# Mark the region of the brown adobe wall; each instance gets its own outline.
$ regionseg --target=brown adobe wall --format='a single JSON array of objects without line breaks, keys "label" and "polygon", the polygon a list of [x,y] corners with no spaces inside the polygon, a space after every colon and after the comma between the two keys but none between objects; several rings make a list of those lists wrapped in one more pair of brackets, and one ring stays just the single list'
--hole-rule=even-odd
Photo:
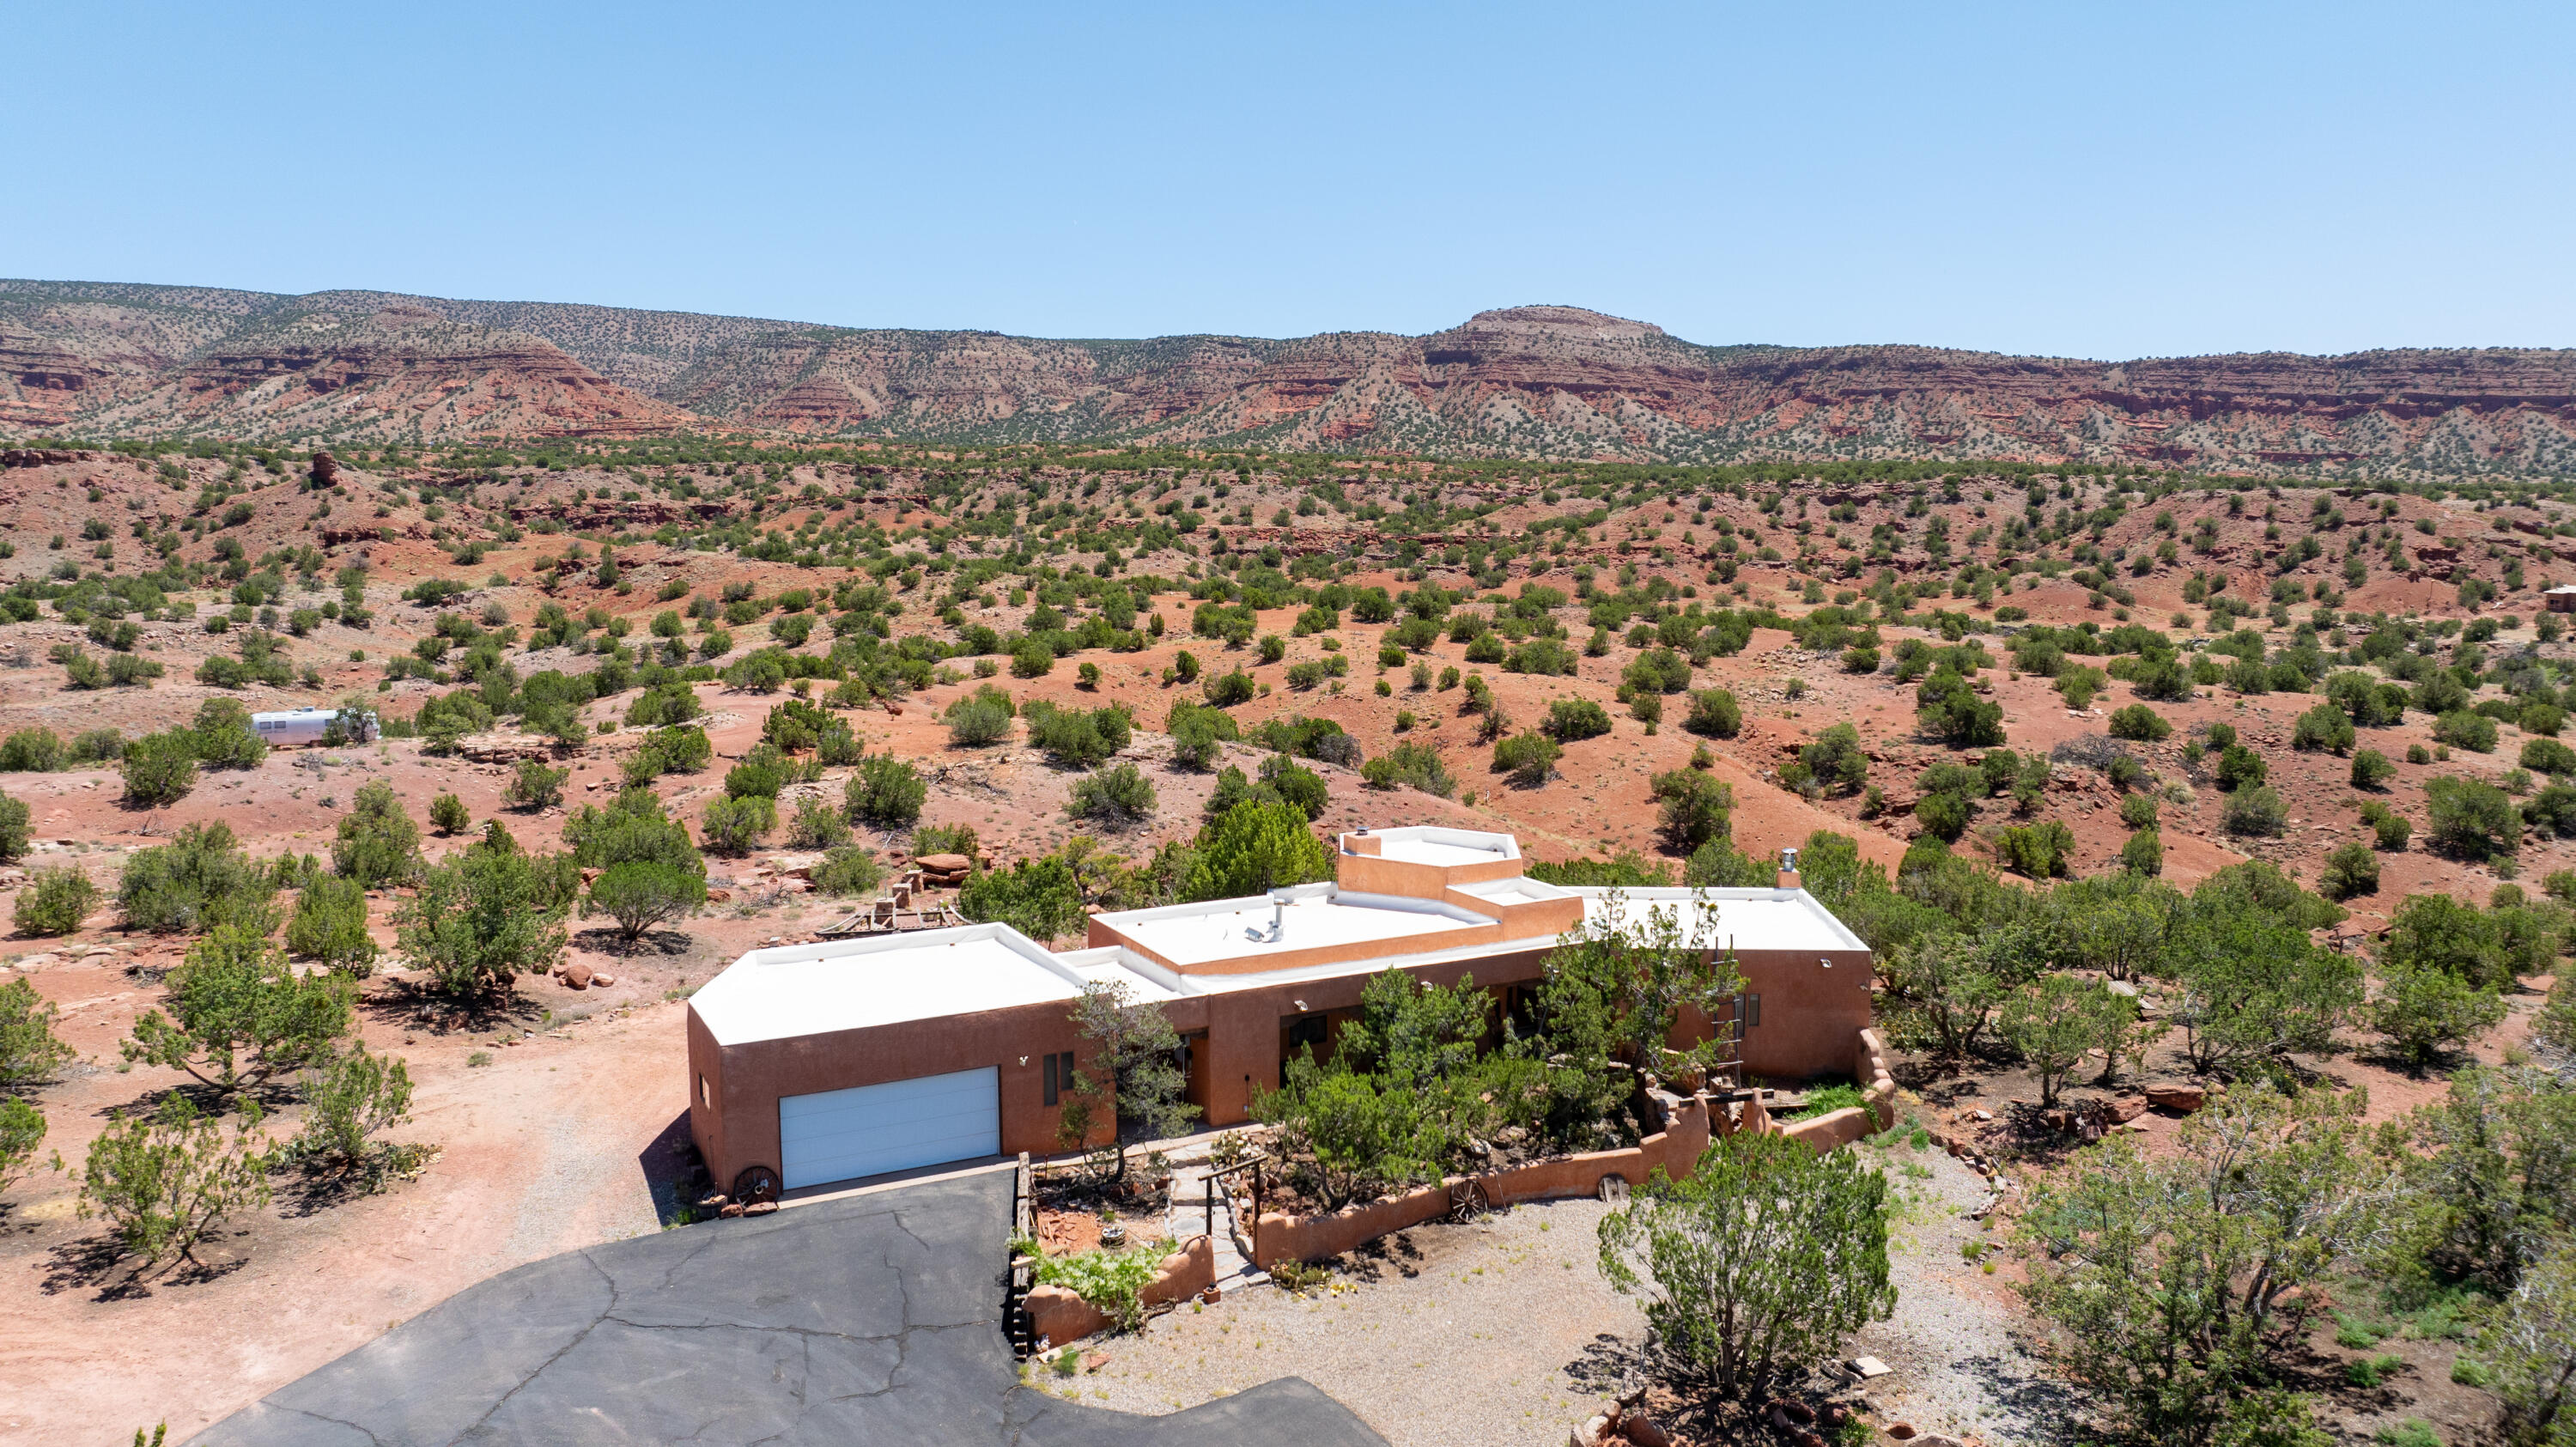
[{"label": "brown adobe wall", "polygon": [[1341,889],[1356,892],[1438,900],[1453,885],[1512,878],[1524,874],[1528,860],[1500,856],[1492,861],[1460,865],[1440,866],[1386,858],[1373,852],[1336,854],[1336,883]]},{"label": "brown adobe wall", "polygon": [[1371,1240],[1448,1214],[1451,1187],[1470,1179],[1479,1185],[1492,1205],[1596,1193],[1602,1180],[1617,1175],[1632,1186],[1643,1185],[1658,1168],[1675,1177],[1687,1176],[1711,1140],[1711,1108],[1705,1095],[1681,1100],[1663,1132],[1646,1137],[1637,1147],[1569,1156],[1470,1177],[1451,1177],[1436,1185],[1317,1216],[1262,1215],[1257,1222],[1257,1266],[1266,1269],[1277,1262],[1315,1260],[1346,1253]]},{"label": "brown adobe wall", "polygon": [[[693,1008],[689,1014],[692,1136],[719,1191],[726,1188],[738,1172],[754,1163],[782,1169],[778,1099],[997,1065],[1002,1153],[1049,1153],[1063,1148],[1057,1137],[1061,1107],[1043,1104],[1043,1054],[1081,1049],[1081,1042],[1065,1003],[1049,1002],[999,1010],[718,1047]],[[698,1104],[696,1078],[707,1079],[709,1105]],[[1101,1121],[1094,1131],[1105,1142],[1109,1125]],[[1175,1024],[1182,1024],[1184,1011],[1174,1009]]]},{"label": "brown adobe wall", "polygon": [[1857,1032],[1854,1066],[1855,1081],[1862,1084],[1866,1106],[1843,1109],[1782,1127],[1783,1134],[1805,1142],[1821,1154],[1895,1125],[1894,1098],[1896,1087],[1889,1072],[1884,1044],[1875,1028]]},{"label": "brown adobe wall", "polygon": [[[1851,1070],[1854,1034],[1872,1026],[1872,958],[1867,951],[1808,951],[1745,950],[1735,957],[1747,991],[1762,996],[1760,1023],[1746,1031],[1744,1062],[1748,1075],[1795,1081]],[[1829,970],[1818,963],[1825,958],[1834,962]],[[1695,1023],[1703,1033],[1708,1026],[1703,1018]]]},{"label": "brown adobe wall", "polygon": [[1852,1042],[1854,1071],[1869,1104],[1786,1125],[1772,1121],[1758,1100],[1746,1102],[1733,1125],[1713,1113],[1708,1096],[1697,1095],[1678,1102],[1665,1130],[1626,1150],[1581,1154],[1472,1177],[1450,1177],[1437,1185],[1318,1216],[1294,1217],[1269,1212],[1258,1219],[1257,1265],[1263,1268],[1285,1260],[1312,1261],[1343,1254],[1382,1236],[1443,1216],[1450,1209],[1451,1187],[1465,1180],[1477,1181],[1495,1207],[1520,1201],[1595,1194],[1602,1180],[1617,1174],[1635,1188],[1660,1168],[1675,1180],[1688,1175],[1716,1135],[1738,1131],[1773,1132],[1807,1143],[1821,1155],[1893,1125],[1895,1084],[1888,1072],[1884,1043],[1874,1029],[1861,1029]]},{"label": "brown adobe wall", "polygon": [[[1057,1348],[1110,1328],[1115,1319],[1068,1288],[1043,1284],[1030,1290],[1024,1299],[1036,1335]],[[1156,1276],[1138,1291],[1141,1304],[1149,1306],[1185,1300],[1215,1284],[1214,1250],[1211,1239],[1203,1234],[1191,1237],[1180,1250],[1162,1259]]]}]

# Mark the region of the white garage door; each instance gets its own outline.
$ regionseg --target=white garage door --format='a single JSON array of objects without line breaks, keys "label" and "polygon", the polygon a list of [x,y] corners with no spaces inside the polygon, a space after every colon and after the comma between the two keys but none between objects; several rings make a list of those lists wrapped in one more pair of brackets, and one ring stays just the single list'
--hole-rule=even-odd
[{"label": "white garage door", "polygon": [[784,1187],[795,1188],[999,1153],[998,1068],[987,1068],[779,1099]]}]

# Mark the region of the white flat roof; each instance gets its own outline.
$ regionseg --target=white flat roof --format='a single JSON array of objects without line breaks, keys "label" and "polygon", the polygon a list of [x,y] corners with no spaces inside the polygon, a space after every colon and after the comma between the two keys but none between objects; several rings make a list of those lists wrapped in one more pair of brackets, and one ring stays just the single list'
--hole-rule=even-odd
[{"label": "white flat roof", "polygon": [[[748,953],[696,992],[689,1004],[720,1045],[728,1046],[1054,1002],[1070,1004],[1089,981],[1119,982],[1137,1002],[1158,1002],[1440,962],[1465,961],[1551,948],[1555,936],[1455,942],[1457,934],[1491,925],[1490,918],[1434,901],[1346,892],[1322,883],[1285,890],[1284,935],[1276,945],[1245,937],[1247,928],[1268,934],[1272,897],[1235,899],[1105,915],[1124,934],[1183,967],[1218,959],[1249,960],[1376,938],[1408,941],[1405,951],[1356,959],[1223,974],[1182,975],[1119,945],[1051,953],[1006,926],[993,924],[776,947]],[[1606,928],[1613,918],[1611,894],[1630,930],[1644,927],[1650,909],[1671,908],[1702,945],[1748,950],[1866,951],[1866,945],[1802,890],[1562,887],[1516,877],[1461,887],[1492,900],[1581,897],[1589,925]]]},{"label": "white flat roof", "polygon": [[1002,925],[986,925],[772,948],[751,952],[698,990],[689,1002],[719,1044],[728,1045],[870,1027],[1056,1001],[1071,1002],[1089,978],[1122,978],[1138,1000],[1174,998],[1163,986],[1106,962],[1067,963]]},{"label": "white flat roof", "polygon": [[1611,895],[1619,896],[1619,910],[1631,932],[1644,926],[1649,909],[1672,909],[1682,930],[1696,935],[1700,944],[1743,950],[1867,951],[1867,945],[1805,891],[1755,888],[1615,888],[1602,886],[1571,886],[1567,891],[1585,898],[1586,924],[1603,928],[1611,917]]},{"label": "white flat roof", "polygon": [[[1327,884],[1280,892],[1292,897],[1278,910],[1269,896],[1110,914],[1103,919],[1133,942],[1184,968],[1213,961],[1251,959],[1367,941],[1421,938],[1425,949],[1437,949],[1440,934],[1489,926],[1490,919],[1429,901],[1345,892]],[[1279,940],[1267,939],[1275,914],[1283,926]]]},{"label": "white flat roof", "polygon": [[1369,831],[1367,835],[1379,842],[1379,858],[1439,867],[1492,863],[1498,859],[1520,858],[1515,837],[1506,833],[1454,829],[1441,826],[1407,826]]}]

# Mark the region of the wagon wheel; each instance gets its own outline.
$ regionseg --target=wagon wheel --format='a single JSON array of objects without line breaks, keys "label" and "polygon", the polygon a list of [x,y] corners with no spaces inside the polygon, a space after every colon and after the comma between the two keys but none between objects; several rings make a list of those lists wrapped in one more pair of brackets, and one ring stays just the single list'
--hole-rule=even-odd
[{"label": "wagon wheel", "polygon": [[1481,1182],[1471,1179],[1454,1183],[1450,1191],[1450,1215],[1453,1220],[1463,1221],[1491,1210],[1491,1202]]},{"label": "wagon wheel", "polygon": [[774,1201],[779,1197],[781,1189],[780,1179],[774,1170],[764,1165],[754,1165],[744,1169],[734,1179],[731,1194],[735,1201],[745,1205]]}]

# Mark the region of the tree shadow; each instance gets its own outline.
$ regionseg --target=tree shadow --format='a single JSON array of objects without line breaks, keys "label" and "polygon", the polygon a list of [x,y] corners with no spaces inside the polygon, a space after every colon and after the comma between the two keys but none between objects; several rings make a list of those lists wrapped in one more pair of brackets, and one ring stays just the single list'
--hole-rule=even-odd
[{"label": "tree shadow", "polygon": [[217,1117],[227,1112],[231,1100],[245,1096],[258,1100],[263,1109],[295,1100],[293,1089],[282,1083],[273,1081],[232,1093],[190,1078],[179,1083],[147,1090],[125,1102],[100,1105],[92,1111],[93,1118],[102,1119],[120,1115],[130,1119],[157,1113],[169,1100],[184,1100],[202,1116]]},{"label": "tree shadow", "polygon": [[1419,1275],[1424,1256],[1409,1232],[1400,1231],[1373,1240],[1347,1254],[1345,1272],[1356,1281],[1373,1283],[1385,1280],[1389,1273],[1408,1279]]},{"label": "tree shadow", "polygon": [[1625,1398],[1655,1379],[1660,1371],[1658,1356],[1644,1342],[1633,1342],[1612,1333],[1599,1333],[1583,1347],[1581,1355],[1560,1369],[1583,1394],[1599,1397]]},{"label": "tree shadow", "polygon": [[372,1019],[410,1029],[424,1030],[434,1034],[476,1033],[506,1025],[530,1026],[544,1018],[544,1008],[514,987],[502,993],[457,997],[404,981],[394,981],[390,990],[363,994],[358,1007]]},{"label": "tree shadow", "polygon": [[[144,1299],[154,1295],[154,1265],[140,1260],[120,1275],[117,1268],[132,1257],[123,1243],[110,1232],[59,1243],[48,1251],[48,1263],[38,1289],[45,1295],[96,1288],[93,1301],[106,1302]],[[248,1264],[246,1257],[211,1263],[182,1255],[159,1280],[162,1286],[188,1286],[208,1284],[233,1274]]]},{"label": "tree shadow", "polygon": [[595,954],[612,954],[624,958],[651,956],[668,958],[686,955],[694,946],[694,938],[684,931],[666,929],[649,931],[632,942],[628,941],[621,930],[609,927],[580,930],[572,939],[573,947]]}]

